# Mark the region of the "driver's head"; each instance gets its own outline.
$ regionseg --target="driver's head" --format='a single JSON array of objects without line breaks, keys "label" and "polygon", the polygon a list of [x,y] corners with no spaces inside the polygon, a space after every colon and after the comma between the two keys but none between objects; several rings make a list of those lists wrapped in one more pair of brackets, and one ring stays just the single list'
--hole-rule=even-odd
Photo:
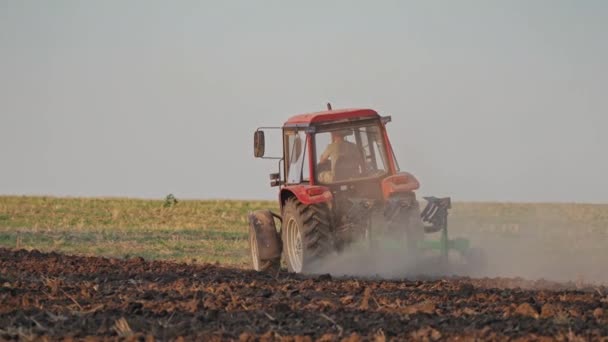
[{"label": "driver's head", "polygon": [[331,133],[332,139],[333,141],[337,141],[344,140],[345,137],[351,134],[349,130],[339,130],[337,131],[332,131]]}]

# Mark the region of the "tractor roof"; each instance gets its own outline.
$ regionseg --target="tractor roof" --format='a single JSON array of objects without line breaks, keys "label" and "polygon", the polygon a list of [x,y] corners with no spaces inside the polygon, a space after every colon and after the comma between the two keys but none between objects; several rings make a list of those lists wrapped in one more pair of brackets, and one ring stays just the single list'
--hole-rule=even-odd
[{"label": "tractor roof", "polygon": [[296,115],[290,118],[286,121],[284,126],[308,126],[323,123],[328,123],[336,121],[346,120],[374,118],[378,118],[380,117],[377,112],[371,109],[338,109],[336,110],[331,110],[312,113]]}]

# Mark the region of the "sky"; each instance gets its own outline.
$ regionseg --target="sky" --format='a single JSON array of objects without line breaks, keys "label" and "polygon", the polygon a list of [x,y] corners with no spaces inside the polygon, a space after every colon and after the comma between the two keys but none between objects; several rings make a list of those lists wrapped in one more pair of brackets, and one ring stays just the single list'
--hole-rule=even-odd
[{"label": "sky", "polygon": [[599,0],[577,1],[257,1],[32,1],[0,0],[0,194],[161,198],[170,193],[179,198],[275,199],[278,189],[269,187],[268,174],[277,170],[277,162],[253,158],[252,133],[259,126],[279,126],[292,115],[323,110],[328,100],[336,108],[365,107],[394,118],[387,128],[401,168],[415,174],[422,184],[419,195],[449,196],[458,201],[579,202],[608,203],[608,140],[605,134],[608,123],[608,2]]}]

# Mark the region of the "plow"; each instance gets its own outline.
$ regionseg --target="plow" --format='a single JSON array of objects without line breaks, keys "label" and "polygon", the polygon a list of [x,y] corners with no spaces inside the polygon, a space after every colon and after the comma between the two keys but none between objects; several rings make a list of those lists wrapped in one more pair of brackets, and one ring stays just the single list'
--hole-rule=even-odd
[{"label": "plow", "polygon": [[[452,200],[448,197],[423,197],[426,204],[422,206],[415,193],[421,185],[414,175],[400,169],[385,126],[393,119],[389,116],[381,116],[373,109],[349,109],[333,110],[329,103],[326,111],[292,116],[280,127],[260,127],[254,133],[254,155],[259,158],[279,160],[279,171],[270,175],[270,186],[279,187],[278,198],[281,213],[275,213],[269,210],[260,210],[249,213],[249,238],[252,266],[256,271],[277,271],[283,263],[291,273],[313,273],[318,266],[343,252],[346,248],[361,245],[372,253],[385,250],[405,251],[411,259],[431,254],[437,256],[436,269],[448,269],[452,254],[468,264],[482,265],[483,258],[478,250],[471,247],[469,241],[462,238],[450,239],[448,232],[448,216]],[[265,156],[266,134],[267,130],[279,130],[282,137],[282,156]]]}]

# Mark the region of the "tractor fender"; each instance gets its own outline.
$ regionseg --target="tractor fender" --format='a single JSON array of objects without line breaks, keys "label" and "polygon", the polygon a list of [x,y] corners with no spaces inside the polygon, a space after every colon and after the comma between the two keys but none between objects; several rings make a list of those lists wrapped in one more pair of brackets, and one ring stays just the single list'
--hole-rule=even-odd
[{"label": "tractor fender", "polygon": [[296,197],[301,204],[307,205],[330,202],[333,200],[333,195],[328,187],[323,186],[311,185],[295,185],[291,186],[287,186],[281,189],[280,195],[281,205],[283,205],[289,197]]},{"label": "tractor fender", "polygon": [[255,210],[257,211],[250,212],[248,216],[250,229],[254,231],[256,240],[258,245],[258,251],[260,260],[264,261],[268,260],[272,260],[280,257],[282,252],[282,245],[281,240],[276,228],[273,215],[270,210]]},{"label": "tractor fender", "polygon": [[420,184],[414,175],[406,172],[401,172],[383,179],[381,185],[383,194],[385,199],[388,199],[394,195],[392,194],[412,192],[420,188]]}]

